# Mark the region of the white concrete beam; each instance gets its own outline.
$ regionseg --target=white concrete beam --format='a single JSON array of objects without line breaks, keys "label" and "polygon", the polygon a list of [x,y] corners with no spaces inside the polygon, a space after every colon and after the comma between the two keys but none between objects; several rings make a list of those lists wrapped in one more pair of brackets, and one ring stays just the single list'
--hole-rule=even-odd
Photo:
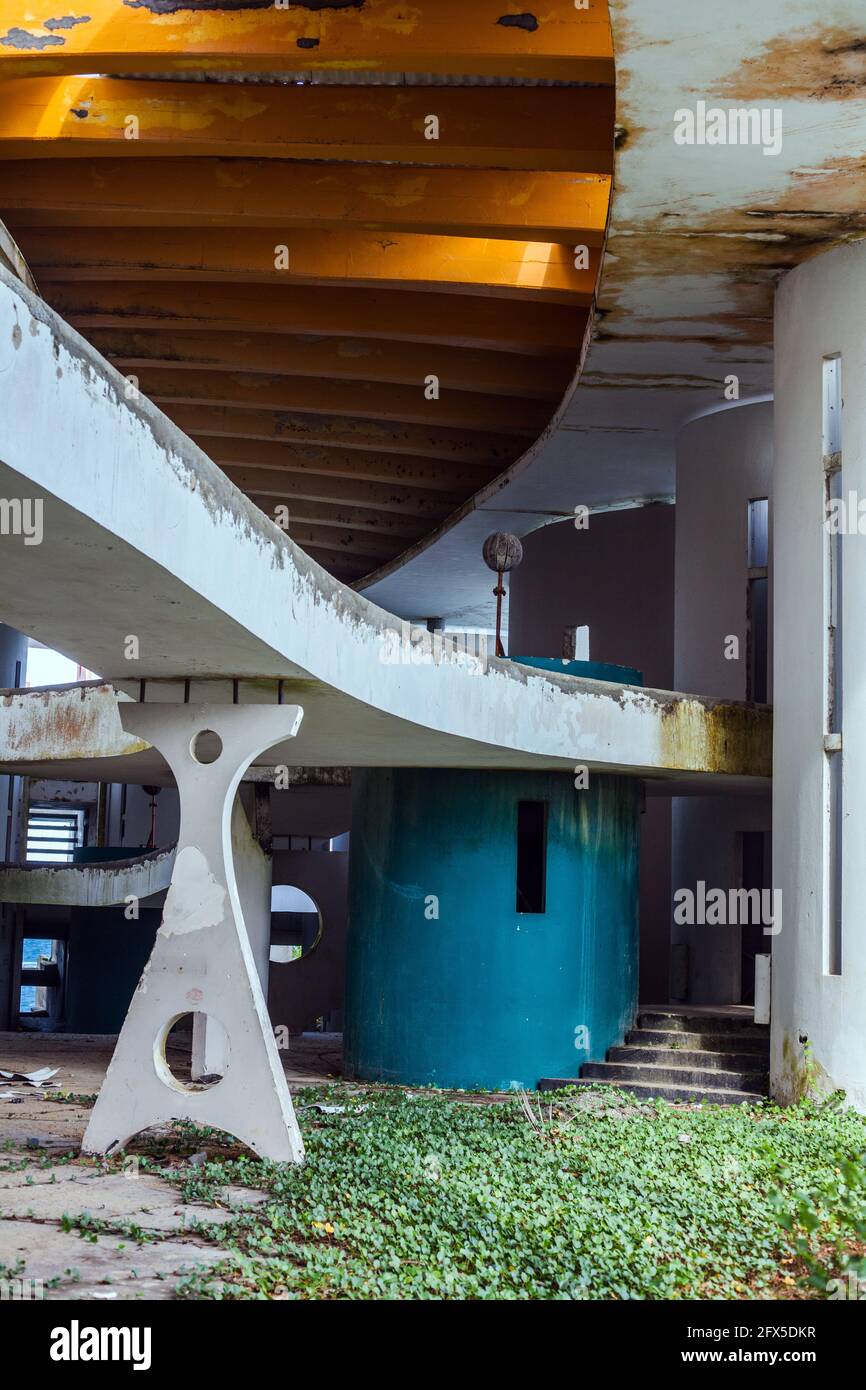
[{"label": "white concrete beam", "polygon": [[307,714],[297,746],[271,758],[299,765],[402,765],[568,769],[578,763],[600,770],[659,775],[674,771],[727,776],[766,776],[769,770],[769,713],[750,707],[572,678],[468,654],[447,640],[425,660],[416,636],[407,644],[400,622],[331,578],[233,486],[213,463],[145,399],[126,401],[124,380],[41,301],[0,271],[0,498],[40,506],[41,545],[11,534],[0,548],[0,618],[136,691],[141,680],[227,676],[243,681],[284,680],[284,698],[302,703]]},{"label": "white concrete beam", "polygon": [[100,864],[0,864],[0,902],[24,905],[28,904],[87,907],[94,908],[122,904],[131,896],[141,900],[166,890],[169,886],[174,858],[174,849],[163,849],[146,854]]}]

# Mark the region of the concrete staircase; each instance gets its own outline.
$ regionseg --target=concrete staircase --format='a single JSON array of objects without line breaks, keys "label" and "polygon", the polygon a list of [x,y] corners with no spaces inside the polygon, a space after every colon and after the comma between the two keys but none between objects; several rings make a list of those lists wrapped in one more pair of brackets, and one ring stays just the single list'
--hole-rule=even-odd
[{"label": "concrete staircase", "polygon": [[543,1078],[537,1083],[540,1091],[605,1083],[644,1098],[660,1098],[670,1101],[705,1102],[722,1105],[752,1103],[768,1095],[769,1071],[769,1027],[755,1024],[747,1013],[701,1011],[692,1013],[673,1009],[639,1010],[636,1028],[628,1033],[624,1044],[609,1049],[606,1061],[585,1063],[578,1078]]}]

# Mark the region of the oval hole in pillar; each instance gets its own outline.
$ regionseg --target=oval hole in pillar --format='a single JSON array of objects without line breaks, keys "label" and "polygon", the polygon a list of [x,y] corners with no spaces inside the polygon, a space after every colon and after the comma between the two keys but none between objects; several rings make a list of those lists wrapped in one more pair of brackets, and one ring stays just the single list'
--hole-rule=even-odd
[{"label": "oval hole in pillar", "polygon": [[[206,1090],[222,1081],[227,1059],[227,1036],[221,1023],[214,1016],[195,1011],[176,1016],[164,1031],[157,1049],[171,1078],[169,1083],[189,1091]],[[202,1025],[206,1025],[207,1033],[200,1032]],[[194,1026],[197,1046],[194,1050]]]},{"label": "oval hole in pillar", "polygon": [[209,729],[204,729],[197,734],[191,743],[191,752],[194,759],[199,763],[205,765],[214,763],[220,756],[223,748],[222,741],[217,733]]},{"label": "oval hole in pillar", "polygon": [[308,893],[294,885],[274,884],[272,890],[271,906],[272,910],[270,960],[272,964],[290,963],[305,958],[318,944],[322,936],[323,922],[320,908]]}]

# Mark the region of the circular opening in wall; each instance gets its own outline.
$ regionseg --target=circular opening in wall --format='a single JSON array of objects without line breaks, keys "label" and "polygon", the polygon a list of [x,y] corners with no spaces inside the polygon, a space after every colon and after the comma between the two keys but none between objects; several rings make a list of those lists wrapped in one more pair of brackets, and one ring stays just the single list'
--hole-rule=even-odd
[{"label": "circular opening in wall", "polygon": [[228,1037],[222,1024],[214,1016],[198,1011],[175,1016],[162,1031],[155,1046],[155,1059],[157,1070],[165,1083],[177,1089],[192,1092],[210,1089],[222,1080],[228,1061]]},{"label": "circular opening in wall", "polygon": [[303,959],[313,951],[321,939],[323,927],[322,915],[315,901],[304,890],[292,885],[275,885],[272,890],[271,909],[271,935],[270,960],[272,964],[290,963]]},{"label": "circular opening in wall", "polygon": [[206,729],[199,732],[192,741],[191,748],[192,755],[197,762],[204,765],[212,764],[218,759],[222,752],[222,741],[218,734],[212,730]]}]

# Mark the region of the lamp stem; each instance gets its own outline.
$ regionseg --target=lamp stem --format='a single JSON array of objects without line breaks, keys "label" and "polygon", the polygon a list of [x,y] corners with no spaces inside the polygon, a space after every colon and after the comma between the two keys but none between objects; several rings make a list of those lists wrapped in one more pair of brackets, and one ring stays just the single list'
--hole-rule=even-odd
[{"label": "lamp stem", "polygon": [[493,591],[497,599],[496,616],[496,641],[495,646],[496,656],[500,658],[505,658],[505,653],[501,638],[501,615],[502,599],[505,592],[502,581],[503,577],[503,571],[499,570],[496,575],[498,579],[497,586]]}]

